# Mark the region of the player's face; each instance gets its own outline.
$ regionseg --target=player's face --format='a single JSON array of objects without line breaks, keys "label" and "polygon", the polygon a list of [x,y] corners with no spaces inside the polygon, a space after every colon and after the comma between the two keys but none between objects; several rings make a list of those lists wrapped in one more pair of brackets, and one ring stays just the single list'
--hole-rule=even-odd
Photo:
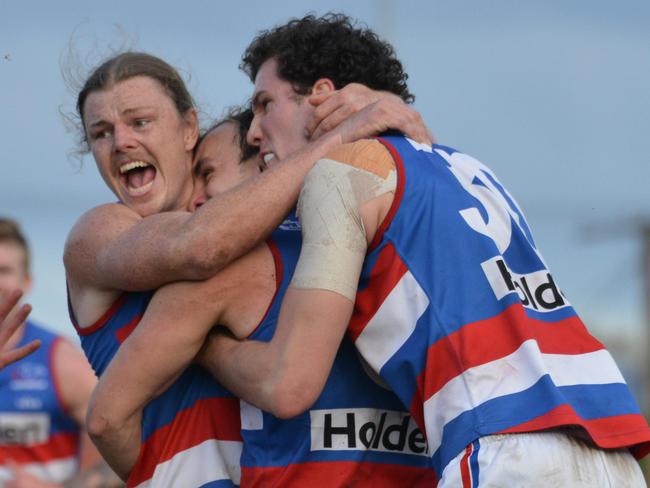
[{"label": "player's face", "polygon": [[194,163],[194,192],[190,209],[192,212],[208,199],[226,191],[238,185],[247,179],[259,173],[259,156],[240,162],[241,154],[239,144],[239,136],[236,125],[232,123],[225,123],[208,133],[203,139],[196,152]]},{"label": "player's face", "polygon": [[197,126],[196,117],[193,111],[181,116],[170,97],[156,80],[145,76],[138,76],[120,82],[103,90],[93,92],[87,97],[84,109],[85,129],[90,147],[101,175],[108,186],[122,202],[144,217],[161,211],[185,208],[192,192],[191,171],[192,150],[196,140]]},{"label": "player's face", "polygon": [[253,98],[253,108],[255,116],[248,134],[248,141],[250,145],[259,146],[261,154],[266,163],[270,163],[272,156],[281,159],[301,148],[308,142],[308,138],[306,129],[309,115],[313,112],[313,107],[308,103],[307,98],[296,94],[290,83],[278,77],[277,72],[277,62],[273,59],[269,59],[262,65],[256,77]]},{"label": "player's face", "polygon": [[11,242],[0,242],[0,298],[4,297],[8,292],[18,289],[23,291],[23,293],[27,293],[31,286],[31,280],[25,266],[25,252],[18,244]]}]

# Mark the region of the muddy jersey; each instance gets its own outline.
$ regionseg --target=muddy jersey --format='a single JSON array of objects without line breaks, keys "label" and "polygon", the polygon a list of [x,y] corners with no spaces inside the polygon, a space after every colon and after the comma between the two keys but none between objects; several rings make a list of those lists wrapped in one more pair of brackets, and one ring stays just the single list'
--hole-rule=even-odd
[{"label": "muddy jersey", "polygon": [[[127,482],[127,487],[230,487],[239,485],[241,444],[238,400],[217,383],[201,367],[191,366],[162,394],[148,404],[143,411],[141,447],[140,454]],[[145,311],[153,292],[124,293],[108,311],[92,326],[82,329],[77,328],[83,348],[96,373],[99,377],[106,368],[122,343],[136,327]]]},{"label": "muddy jersey", "polygon": [[21,347],[36,339],[41,341],[40,348],[25,358],[0,370],[0,484],[9,477],[8,469],[3,466],[10,459],[20,464],[33,475],[50,482],[62,482],[75,474],[78,468],[79,440],[79,425],[68,413],[62,403],[59,394],[57,381],[53,374],[52,363],[55,349],[62,338],[28,321],[25,325],[23,335],[16,347]]},{"label": "muddy jersey", "polygon": [[472,157],[443,146],[425,147],[397,135],[380,139],[392,154],[397,167],[398,181],[394,202],[365,259],[349,333],[356,346],[369,365],[393,388],[426,433],[428,448],[437,472],[475,439],[491,434],[563,429],[578,433],[603,448],[630,447],[638,457],[650,450],[650,431],[620,372],[606,348],[591,336],[554,280],[536,246],[527,223],[519,207],[490,169]]},{"label": "muddy jersey", "polygon": [[[308,411],[289,420],[283,420],[242,402],[242,435],[244,443],[242,458],[242,487],[366,487],[431,486],[434,478],[423,434],[395,395],[372,380],[364,368],[351,341],[345,338],[338,352],[324,390],[316,402]],[[292,214],[273,234],[269,244],[276,263],[277,292],[262,322],[249,338],[269,342],[275,331],[282,299],[291,279],[300,250],[301,238],[299,224]]]}]

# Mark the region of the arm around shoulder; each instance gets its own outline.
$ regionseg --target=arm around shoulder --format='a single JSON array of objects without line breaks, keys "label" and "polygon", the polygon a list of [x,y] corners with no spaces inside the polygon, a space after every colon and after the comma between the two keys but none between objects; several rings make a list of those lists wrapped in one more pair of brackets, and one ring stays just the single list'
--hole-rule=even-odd
[{"label": "arm around shoulder", "polygon": [[290,287],[284,299],[276,332],[270,342],[250,340],[240,341],[227,334],[218,333],[211,335],[198,357],[199,363],[211,373],[216,379],[237,396],[280,418],[291,418],[309,409],[317,399],[325,384],[352,311],[352,303],[340,294],[325,290],[303,290]]},{"label": "arm around shoulder", "polygon": [[64,248],[64,262],[68,278],[77,286],[109,290],[140,291],[154,289],[168,282],[186,279],[203,279],[209,277],[202,264],[202,249],[194,247],[185,229],[191,216],[188,212],[166,212],[143,218],[124,205],[116,203],[98,206],[83,214],[69,234]]}]

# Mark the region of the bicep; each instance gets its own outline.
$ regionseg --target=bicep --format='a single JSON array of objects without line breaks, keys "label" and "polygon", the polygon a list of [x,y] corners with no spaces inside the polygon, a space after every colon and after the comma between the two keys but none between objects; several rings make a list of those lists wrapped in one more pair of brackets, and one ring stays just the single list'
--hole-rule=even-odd
[{"label": "bicep", "polygon": [[94,288],[131,291],[142,291],[156,288],[168,282],[183,279],[192,279],[191,263],[180,253],[174,251],[174,237],[180,234],[179,230],[190,214],[183,212],[168,212],[148,217],[144,219],[123,205],[112,204],[95,208],[85,214],[77,223],[71,232],[66,242],[64,257],[67,273],[73,283]]}]

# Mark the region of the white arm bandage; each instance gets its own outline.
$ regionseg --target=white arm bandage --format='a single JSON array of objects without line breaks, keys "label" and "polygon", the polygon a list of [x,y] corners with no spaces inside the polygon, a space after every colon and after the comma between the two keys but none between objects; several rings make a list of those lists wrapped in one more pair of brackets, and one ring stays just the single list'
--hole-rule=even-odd
[{"label": "white arm bandage", "polygon": [[385,193],[394,191],[396,184],[395,170],[389,172],[386,178],[379,176],[373,172],[331,159],[322,159],[315,165],[306,178],[298,203],[298,216],[301,223],[303,239],[300,257],[291,283],[293,287],[325,289],[336,292],[354,301],[357,289],[359,276],[368,244],[362,219],[359,213],[360,206],[372,199]]}]

